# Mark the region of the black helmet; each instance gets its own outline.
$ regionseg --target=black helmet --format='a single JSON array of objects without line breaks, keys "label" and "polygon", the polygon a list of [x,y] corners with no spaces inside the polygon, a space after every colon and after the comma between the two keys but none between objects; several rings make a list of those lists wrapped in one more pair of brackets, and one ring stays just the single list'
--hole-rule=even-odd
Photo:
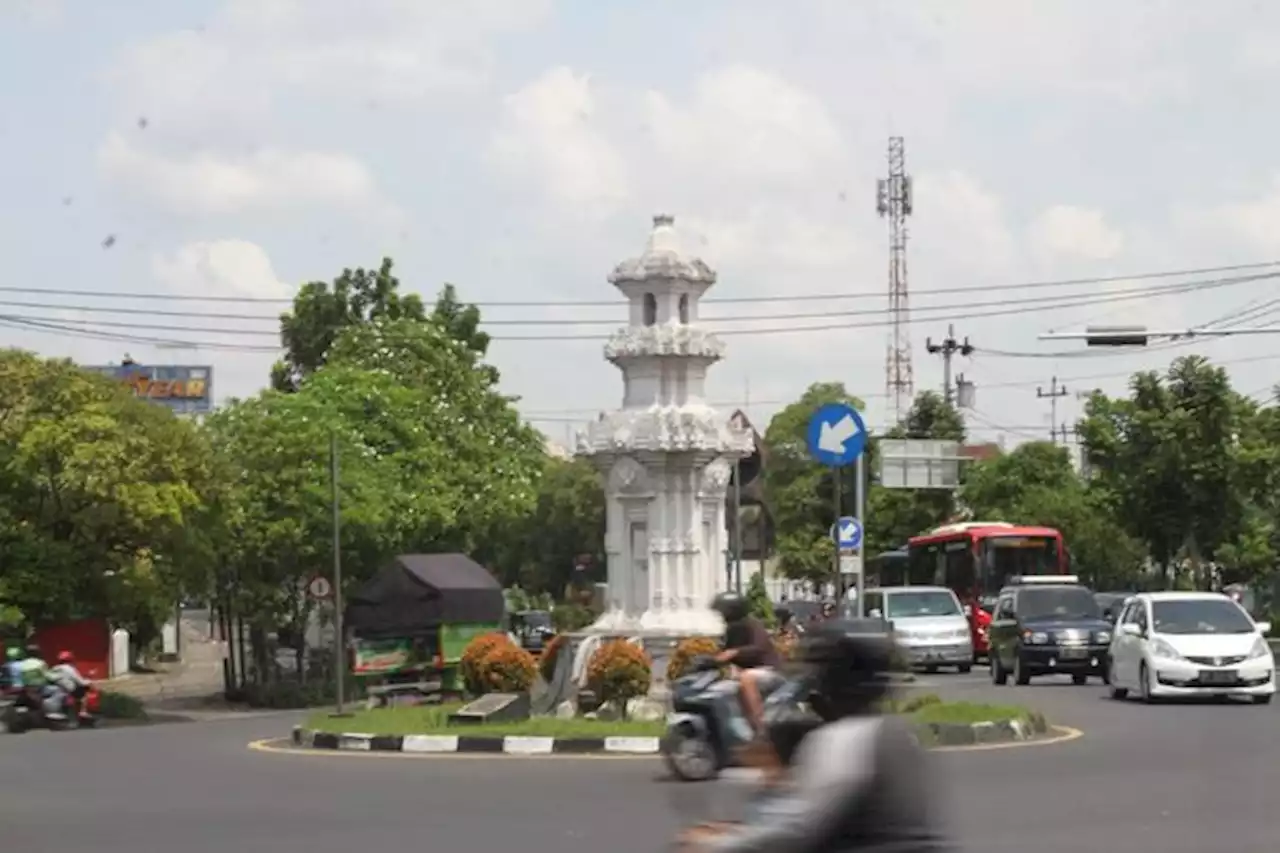
[{"label": "black helmet", "polygon": [[743,597],[733,592],[724,592],[717,595],[711,603],[711,609],[719,613],[723,618],[725,622],[730,624],[742,621],[749,615],[749,606]]},{"label": "black helmet", "polygon": [[889,689],[894,656],[892,639],[879,620],[833,620],[817,626],[806,635],[799,650],[799,658],[812,667],[813,704],[816,711],[825,718],[830,719],[864,712],[885,696]]},{"label": "black helmet", "polygon": [[39,646],[33,643],[29,643],[26,647],[26,655],[30,658],[42,658],[43,654]]}]

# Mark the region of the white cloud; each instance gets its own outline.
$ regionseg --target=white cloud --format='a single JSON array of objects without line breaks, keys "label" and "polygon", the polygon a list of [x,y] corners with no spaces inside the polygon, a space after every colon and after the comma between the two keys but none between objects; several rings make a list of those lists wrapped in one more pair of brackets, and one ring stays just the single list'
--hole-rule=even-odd
[{"label": "white cloud", "polygon": [[295,151],[266,147],[243,156],[229,156],[210,151],[199,151],[183,156],[166,154],[140,147],[118,132],[109,136],[99,151],[99,167],[106,179],[127,193],[145,197],[172,213],[225,215],[256,211],[322,207],[353,208],[360,212],[387,208],[380,198],[372,174],[362,162],[348,155],[315,151]]},{"label": "white cloud", "polygon": [[712,169],[716,178],[810,185],[815,178],[829,182],[841,174],[848,153],[835,122],[821,99],[773,74],[745,65],[735,65],[709,72],[696,80],[687,103],[679,106],[662,92],[650,91],[644,95],[645,114],[657,154],[669,165],[706,176],[705,170]]},{"label": "white cloud", "polygon": [[1182,211],[1181,217],[1184,222],[1203,232],[1247,246],[1252,251],[1268,253],[1272,258],[1280,249],[1280,172],[1271,176],[1270,185],[1264,193],[1251,199],[1219,205],[1205,212]]},{"label": "white cloud", "polygon": [[222,239],[187,244],[168,254],[155,254],[150,265],[155,278],[171,291],[191,294],[269,298],[291,298],[296,288],[279,279],[266,251],[255,243],[238,239]]},{"label": "white cloud", "polygon": [[106,75],[120,103],[132,111],[162,117],[169,126],[210,127],[222,120],[251,118],[277,99],[301,95],[332,103],[334,98],[379,102],[414,102],[443,95],[474,92],[488,84],[496,61],[494,39],[540,23],[549,10],[549,0],[474,0],[465,4],[395,0],[369,0],[356,6],[342,0],[226,0],[210,22],[198,28],[174,31],[132,45]]},{"label": "white cloud", "polygon": [[560,66],[547,72],[504,100],[504,124],[491,143],[490,156],[497,165],[511,175],[525,177],[540,186],[554,202],[564,205],[566,210],[609,209],[629,197],[628,171],[621,155],[593,124],[597,107],[597,99],[589,77]]},{"label": "white cloud", "polygon": [[1030,226],[1028,235],[1034,250],[1049,258],[1076,258],[1098,261],[1110,260],[1120,254],[1125,244],[1124,233],[1109,224],[1101,211],[1066,205],[1055,205],[1040,213]]},{"label": "white cloud", "polygon": [[0,21],[12,19],[36,26],[49,26],[62,22],[65,16],[65,8],[63,0],[4,0],[0,5]]}]

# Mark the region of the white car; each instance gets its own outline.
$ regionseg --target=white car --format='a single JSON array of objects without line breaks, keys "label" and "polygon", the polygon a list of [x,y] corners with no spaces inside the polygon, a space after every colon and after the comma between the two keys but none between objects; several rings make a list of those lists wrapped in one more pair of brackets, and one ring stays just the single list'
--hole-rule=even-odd
[{"label": "white car", "polygon": [[934,673],[941,666],[955,667],[962,673],[969,673],[973,664],[974,652],[969,619],[955,593],[945,586],[903,586],[868,590],[864,592],[866,613],[872,618],[881,618],[890,622],[897,644],[912,665]]},{"label": "white car", "polygon": [[1264,635],[1270,630],[1270,623],[1255,623],[1246,611],[1233,600],[1221,594],[1193,592],[1160,592],[1138,594],[1127,601],[1119,615],[1110,648],[1110,682],[1112,698],[1123,699],[1132,692],[1148,703],[1163,698],[1190,697],[1247,697],[1257,704],[1268,704],[1275,693],[1275,661]]}]

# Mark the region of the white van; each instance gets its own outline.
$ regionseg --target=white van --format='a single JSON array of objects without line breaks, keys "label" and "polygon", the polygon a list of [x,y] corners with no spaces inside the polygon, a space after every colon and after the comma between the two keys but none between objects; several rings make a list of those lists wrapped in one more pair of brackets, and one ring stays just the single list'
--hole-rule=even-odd
[{"label": "white van", "polygon": [[968,673],[973,665],[974,651],[969,620],[957,596],[949,588],[938,586],[902,586],[866,590],[864,611],[870,618],[881,618],[891,623],[898,644],[912,665],[933,672],[942,666],[955,666],[962,673]]}]

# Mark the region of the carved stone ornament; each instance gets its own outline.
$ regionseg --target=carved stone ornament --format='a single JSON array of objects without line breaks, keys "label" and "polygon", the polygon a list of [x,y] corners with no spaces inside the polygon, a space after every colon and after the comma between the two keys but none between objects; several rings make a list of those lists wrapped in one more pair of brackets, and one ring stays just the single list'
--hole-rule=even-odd
[{"label": "carved stone ornament", "polygon": [[631,457],[623,456],[615,461],[609,477],[609,490],[611,494],[630,495],[642,495],[651,492],[652,488],[648,474],[643,465]]},{"label": "carved stone ornament", "polygon": [[724,457],[719,457],[706,466],[703,472],[700,485],[700,494],[707,497],[720,498],[725,494],[731,477],[732,467],[729,461]]},{"label": "carved stone ornament", "polygon": [[725,353],[725,344],[713,333],[696,325],[663,324],[651,326],[629,326],[614,332],[604,347],[605,358],[612,362],[634,358],[661,356],[677,356],[714,361],[722,358]]},{"label": "carved stone ornament", "polygon": [[716,281],[716,275],[705,262],[698,258],[684,255],[680,249],[680,240],[674,226],[674,217],[667,214],[660,214],[653,217],[653,227],[644,253],[639,257],[624,261],[616,266],[608,280],[616,286],[632,282],[644,282],[658,279],[710,285]]},{"label": "carved stone ornament", "polygon": [[625,454],[641,451],[670,453],[675,452],[704,452],[719,455],[749,456],[754,446],[751,433],[734,430],[721,420],[715,410],[704,405],[679,407],[652,407],[647,409],[617,411],[589,424],[578,436],[577,453],[587,456]]}]

